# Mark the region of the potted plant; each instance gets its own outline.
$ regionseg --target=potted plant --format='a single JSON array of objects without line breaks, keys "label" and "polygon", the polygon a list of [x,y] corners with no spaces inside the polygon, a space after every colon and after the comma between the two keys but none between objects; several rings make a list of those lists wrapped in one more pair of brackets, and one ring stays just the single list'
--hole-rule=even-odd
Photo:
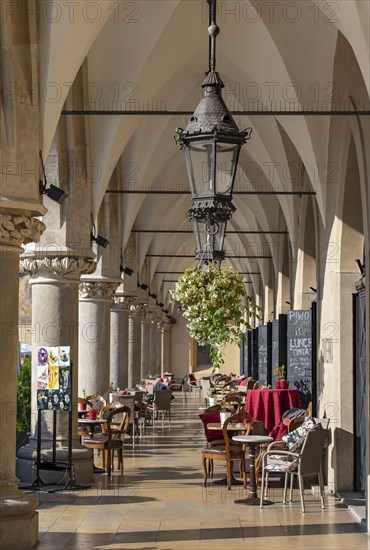
[{"label": "potted plant", "polygon": [[227,397],[223,397],[220,404],[220,419],[221,425],[222,427],[227,418],[229,418],[232,414],[232,413],[228,407],[227,405],[226,398]]},{"label": "potted plant", "polygon": [[276,389],[288,389],[289,385],[289,383],[286,379],[286,370],[285,365],[276,365],[274,369],[275,385]]},{"label": "potted plant", "polygon": [[212,387],[210,388],[209,388],[207,393],[208,393],[209,406],[213,406],[216,404],[217,398],[217,394],[218,392],[216,388]]},{"label": "potted plant", "polygon": [[246,342],[245,331],[253,329],[247,320],[258,317],[259,308],[253,303],[251,298],[246,294],[245,281],[242,276],[230,267],[219,268],[212,263],[205,267],[196,267],[188,269],[179,277],[174,289],[170,292],[174,300],[180,305],[183,315],[187,321],[187,327],[191,336],[201,345],[209,345],[211,358],[214,372],[224,363],[223,356],[223,346],[227,343],[235,344],[239,346],[241,342]]},{"label": "potted plant", "polygon": [[[79,410],[82,411],[86,411],[86,404],[84,403],[79,403]],[[82,389],[83,398],[86,399],[86,390],[84,389]]]}]

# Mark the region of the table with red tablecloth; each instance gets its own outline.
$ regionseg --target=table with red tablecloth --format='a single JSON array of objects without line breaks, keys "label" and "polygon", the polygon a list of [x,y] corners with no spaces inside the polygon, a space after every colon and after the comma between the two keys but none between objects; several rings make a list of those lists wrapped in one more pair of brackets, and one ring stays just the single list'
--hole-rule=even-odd
[{"label": "table with red tablecloth", "polygon": [[281,389],[263,390],[258,389],[256,390],[248,390],[246,401],[245,410],[251,415],[254,420],[259,420],[263,422],[266,429],[269,432],[278,424],[280,423],[284,412],[294,407],[299,408],[300,404],[299,393],[297,389]]}]

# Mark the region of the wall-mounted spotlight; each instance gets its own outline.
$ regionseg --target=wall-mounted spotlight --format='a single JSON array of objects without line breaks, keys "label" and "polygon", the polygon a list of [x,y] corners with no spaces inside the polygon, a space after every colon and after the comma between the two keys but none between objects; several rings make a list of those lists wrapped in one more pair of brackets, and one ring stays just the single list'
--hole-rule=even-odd
[{"label": "wall-mounted spotlight", "polygon": [[157,301],[157,305],[162,308],[164,307],[164,304],[161,302],[158,303]]},{"label": "wall-mounted spotlight", "polygon": [[65,191],[52,184],[47,189],[47,180],[41,150],[39,153],[40,156],[42,169],[43,173],[44,181],[40,180],[39,183],[39,190],[40,194],[46,194],[50,199],[59,204],[63,204],[68,195]]},{"label": "wall-mounted spotlight", "polygon": [[363,277],[365,274],[365,265],[359,260],[361,259],[356,259],[355,262],[357,266],[359,272]]},{"label": "wall-mounted spotlight", "polygon": [[163,311],[166,315],[170,312],[169,311],[168,309],[164,309]]},{"label": "wall-mounted spotlight", "polygon": [[291,305],[291,302],[289,301],[285,301],[286,304]]},{"label": "wall-mounted spotlight", "polygon": [[148,294],[151,298],[155,299],[157,298],[157,294],[153,293],[149,293],[151,292],[149,290]]},{"label": "wall-mounted spotlight", "polygon": [[142,289],[144,290],[148,290],[149,286],[143,283],[140,284],[138,281],[137,286],[137,287]]},{"label": "wall-mounted spotlight", "polygon": [[91,233],[91,241],[95,242],[97,245],[102,247],[105,248],[109,245],[109,240],[100,235],[96,236],[95,237],[93,233]]},{"label": "wall-mounted spotlight", "polygon": [[126,275],[131,276],[134,272],[134,270],[128,267],[123,267],[121,264],[120,269],[121,273],[125,273]]},{"label": "wall-mounted spotlight", "polygon": [[317,289],[311,286],[312,287],[309,287],[312,292],[317,293]]}]

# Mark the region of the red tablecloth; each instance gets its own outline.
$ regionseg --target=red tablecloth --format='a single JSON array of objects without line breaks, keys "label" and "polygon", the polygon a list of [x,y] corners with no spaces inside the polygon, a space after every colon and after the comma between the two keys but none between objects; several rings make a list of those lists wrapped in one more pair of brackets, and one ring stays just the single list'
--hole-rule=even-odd
[{"label": "red tablecloth", "polygon": [[297,389],[277,390],[248,390],[247,394],[245,410],[251,415],[253,419],[262,421],[268,432],[270,432],[276,425],[280,423],[284,412],[291,408],[300,407],[299,393]]}]

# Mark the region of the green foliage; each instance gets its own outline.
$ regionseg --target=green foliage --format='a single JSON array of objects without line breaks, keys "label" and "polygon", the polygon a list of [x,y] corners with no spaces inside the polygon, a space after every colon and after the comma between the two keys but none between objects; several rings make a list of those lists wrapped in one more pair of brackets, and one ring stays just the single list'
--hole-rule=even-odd
[{"label": "green foliage", "polygon": [[245,283],[242,276],[229,267],[219,268],[212,263],[206,270],[198,267],[188,269],[180,277],[171,293],[174,300],[180,304],[183,314],[187,321],[187,325],[190,335],[201,345],[210,345],[210,356],[215,370],[224,362],[221,347],[227,343],[235,344],[239,346],[241,341],[245,342],[244,331],[253,329],[247,320],[257,317],[259,308],[255,305],[245,291]]},{"label": "green foliage", "polygon": [[18,375],[17,382],[17,413],[16,428],[17,438],[23,432],[30,432],[31,422],[31,360],[26,358],[22,364],[21,371]]},{"label": "green foliage", "polygon": [[274,375],[276,380],[279,381],[285,381],[286,379],[286,372],[285,365],[279,365],[277,364],[274,369]]}]

